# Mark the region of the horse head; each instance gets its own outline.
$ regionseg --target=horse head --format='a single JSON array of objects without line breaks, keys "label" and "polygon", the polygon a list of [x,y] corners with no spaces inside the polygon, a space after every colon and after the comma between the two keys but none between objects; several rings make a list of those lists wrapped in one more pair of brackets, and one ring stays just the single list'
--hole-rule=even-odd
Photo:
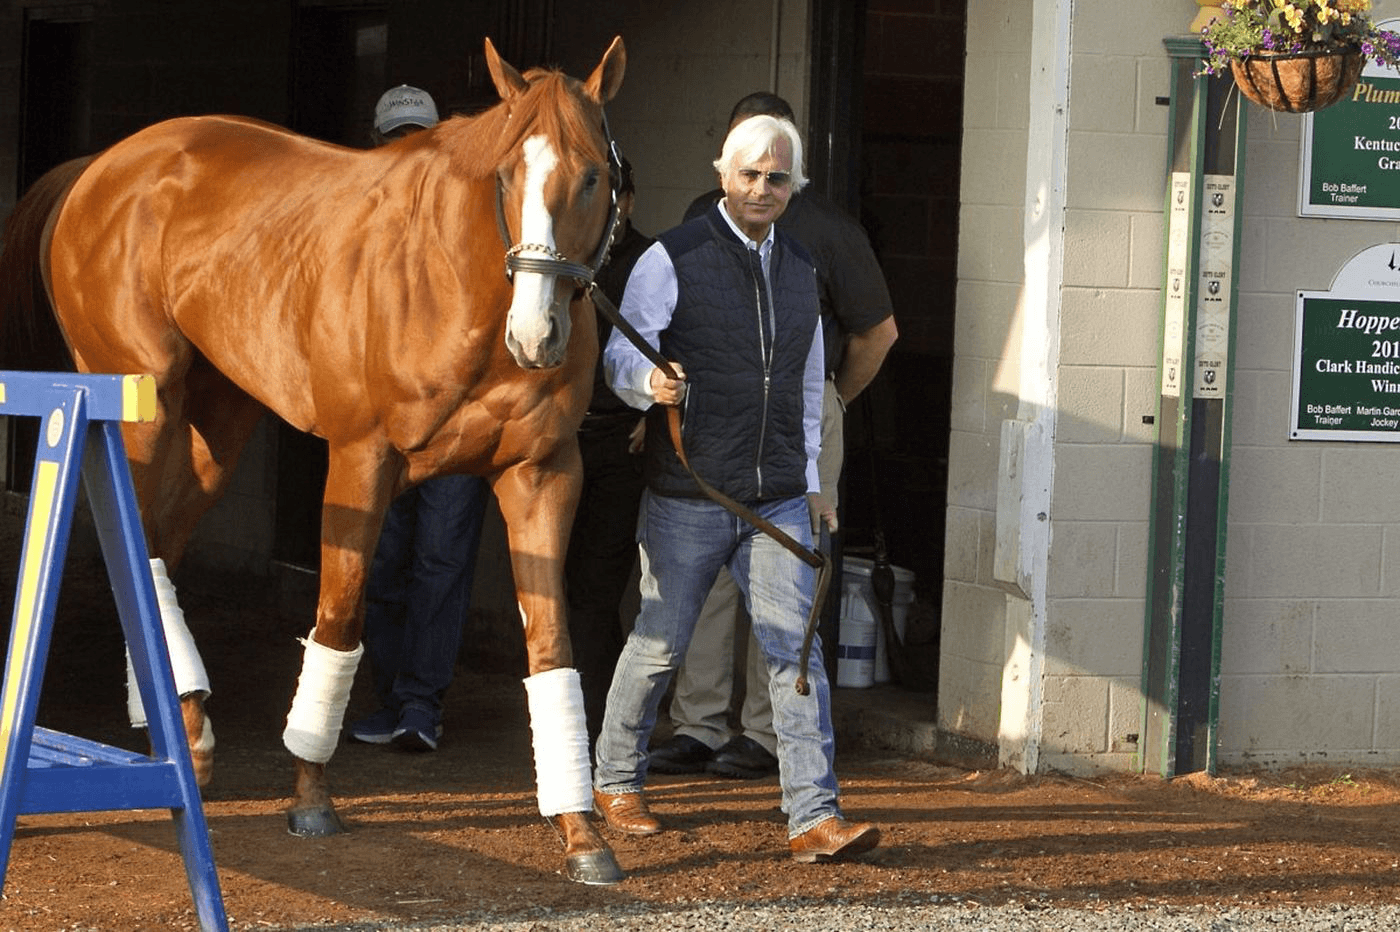
[{"label": "horse head", "polygon": [[550,368],[562,364],[570,335],[570,304],[589,283],[605,256],[616,219],[616,153],[607,130],[602,106],[614,97],[622,81],[626,51],[617,37],[587,80],[581,83],[556,71],[534,69],[522,75],[501,59],[488,38],[485,60],[506,112],[507,135],[515,142],[497,169],[498,201],[502,231],[507,241],[507,269],[514,285],[506,325],[506,345],[521,368]]}]

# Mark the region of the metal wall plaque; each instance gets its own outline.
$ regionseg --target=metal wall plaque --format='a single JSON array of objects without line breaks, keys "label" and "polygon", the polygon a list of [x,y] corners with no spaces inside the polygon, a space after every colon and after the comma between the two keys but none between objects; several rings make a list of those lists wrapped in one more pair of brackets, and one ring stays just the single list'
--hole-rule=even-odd
[{"label": "metal wall plaque", "polygon": [[1400,442],[1400,244],[1384,244],[1368,248],[1351,259],[1338,274],[1329,292],[1297,292],[1290,440]]}]

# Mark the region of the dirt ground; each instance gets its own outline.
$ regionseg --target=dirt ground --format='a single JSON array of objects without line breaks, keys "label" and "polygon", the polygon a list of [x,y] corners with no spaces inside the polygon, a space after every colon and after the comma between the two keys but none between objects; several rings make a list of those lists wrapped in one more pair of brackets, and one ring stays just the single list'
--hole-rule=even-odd
[{"label": "dirt ground", "polygon": [[[656,775],[649,793],[668,830],[652,839],[609,836],[629,879],[614,888],[587,888],[564,880],[559,842],[536,810],[524,693],[517,676],[463,670],[451,693],[441,751],[420,755],[346,743],[330,765],[339,808],[352,830],[341,837],[308,841],[287,834],[283,812],[292,772],[279,738],[310,619],[281,617],[271,596],[181,582],[181,597],[216,687],[209,704],[218,740],[215,775],[204,802],[223,895],[233,928],[250,929],[368,921],[449,920],[468,911],[493,910],[507,918],[547,907],[559,912],[611,904],[765,900],[788,896],[879,904],[937,897],[946,902],[1103,907],[1107,904],[1313,905],[1327,903],[1395,903],[1400,894],[1400,773],[1316,770],[1160,779],[1122,776],[1087,779],[968,771],[856,747],[839,749],[838,771],[848,815],[883,826],[883,845],[858,863],[798,867],[788,861],[776,778],[754,782]],[[0,905],[0,930],[177,929],[197,927],[171,820],[164,810],[24,816],[19,819]],[[135,749],[144,744],[125,724],[121,643],[102,571],[75,552],[65,582],[38,720],[51,728]],[[0,600],[8,617],[16,560],[13,541],[0,548]],[[363,669],[350,708],[351,717],[369,710]]]}]

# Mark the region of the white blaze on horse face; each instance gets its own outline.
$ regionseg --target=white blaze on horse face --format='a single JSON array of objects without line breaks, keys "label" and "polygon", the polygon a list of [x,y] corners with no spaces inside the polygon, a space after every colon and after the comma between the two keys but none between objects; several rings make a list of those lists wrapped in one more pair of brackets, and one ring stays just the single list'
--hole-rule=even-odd
[{"label": "white blaze on horse face", "polygon": [[[567,305],[556,309],[556,275],[518,271],[514,275],[513,297],[507,320],[507,343],[519,362],[534,366],[553,366],[562,361],[564,345],[567,341],[568,317]],[[521,250],[521,255],[551,258],[555,248],[553,219],[546,205],[545,188],[560,160],[546,136],[536,135],[526,139],[522,147],[526,167],[520,227],[520,242],[527,245],[544,247],[545,251],[527,248]]]}]

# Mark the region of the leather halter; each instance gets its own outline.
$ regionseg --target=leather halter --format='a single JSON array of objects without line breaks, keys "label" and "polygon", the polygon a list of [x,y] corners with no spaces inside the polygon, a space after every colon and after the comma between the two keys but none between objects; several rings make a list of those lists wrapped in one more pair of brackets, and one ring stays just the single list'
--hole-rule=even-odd
[{"label": "leather halter", "polygon": [[[498,226],[503,243],[507,246],[505,258],[505,273],[508,280],[513,281],[514,272],[531,272],[540,274],[561,276],[572,279],[580,290],[587,289],[592,285],[597,272],[606,260],[613,241],[619,219],[618,199],[622,182],[621,158],[618,146],[610,131],[605,111],[602,112],[602,127],[606,142],[611,200],[607,225],[590,265],[583,265],[545,244],[519,243],[512,245],[504,214],[503,187],[498,175],[496,189],[496,211]],[[530,253],[544,255],[524,255]]]},{"label": "leather halter", "polygon": [[[682,464],[704,494],[730,512],[769,536],[804,562],[818,570],[817,588],[808,617],[800,659],[800,668],[795,687],[798,695],[809,696],[808,672],[811,651],[820,617],[829,587],[832,567],[829,558],[819,550],[807,548],[769,521],[710,485],[697,474],[687,457],[681,437],[679,408],[673,405],[666,407],[669,431],[672,443]],[[611,301],[594,282],[586,286],[595,306],[644,356],[672,380],[677,375],[671,363],[646,341],[620,313]]]}]

